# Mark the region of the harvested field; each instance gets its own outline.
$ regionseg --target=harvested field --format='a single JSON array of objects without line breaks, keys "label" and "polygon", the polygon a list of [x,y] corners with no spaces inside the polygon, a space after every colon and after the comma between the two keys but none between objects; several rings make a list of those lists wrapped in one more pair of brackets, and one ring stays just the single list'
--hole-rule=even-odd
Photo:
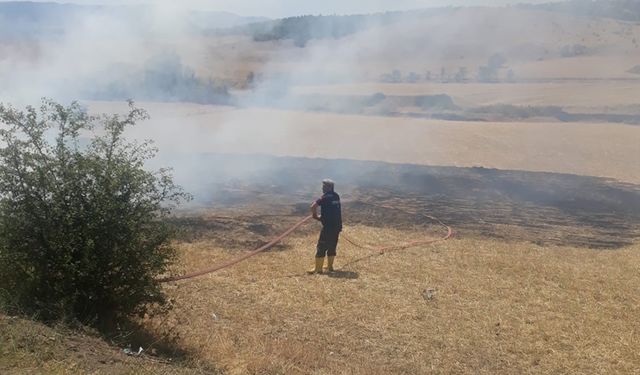
[{"label": "harvested field", "polygon": [[[631,183],[640,183],[640,126],[603,123],[481,123],[295,112],[261,109],[236,109],[221,107],[175,104],[140,104],[151,112],[152,119],[136,127],[129,135],[139,139],[152,138],[168,158],[164,164],[176,167],[178,173],[191,171],[190,162],[183,166],[173,161],[182,154],[203,153],[262,154],[284,156],[385,161],[385,162],[464,167],[482,166],[487,168],[564,173],[612,178]],[[100,102],[90,104],[92,111],[101,112],[122,109],[122,104]],[[329,128],[332,135],[332,142],[319,142],[326,134]]]},{"label": "harvested field", "polygon": [[[290,250],[265,254],[231,269],[195,280],[169,285],[166,290],[174,300],[175,310],[165,319],[149,319],[146,323],[160,332],[169,332],[180,337],[179,342],[201,360],[218,365],[231,374],[261,373],[320,374],[480,373],[484,374],[541,373],[631,373],[640,366],[636,350],[638,345],[637,296],[639,254],[637,246],[614,252],[569,248],[543,248],[535,245],[464,239],[372,258],[353,264],[352,259],[367,256],[367,252],[342,243],[337,261],[338,271],[330,276],[306,276],[303,271],[310,265],[315,234],[286,240]],[[201,267],[234,255],[211,240],[180,245],[185,269]],[[357,240],[390,242],[421,237],[419,231],[378,230],[364,226],[349,226],[348,231]]]},{"label": "harvested field", "polygon": [[[317,193],[320,178],[332,174],[344,199],[345,227],[334,274],[308,277],[304,272],[312,261],[318,226],[310,223],[274,249],[226,270],[187,281],[166,284],[175,308],[167,317],[144,320],[151,331],[178,337],[179,344],[202,362],[215,364],[230,374],[261,373],[319,374],[456,373],[629,373],[640,365],[635,350],[638,344],[637,299],[640,223],[638,186],[593,177],[473,168],[441,168],[366,162],[217,155],[200,156],[202,167],[210,172],[210,184],[199,189],[195,206],[180,213],[175,220],[184,230],[179,246],[181,261],[174,271],[178,274],[208,267],[259,246],[307,213],[309,202]],[[347,236],[359,244],[372,246],[443,237],[443,229],[420,214],[432,214],[456,229],[456,239],[384,254],[345,242]],[[223,166],[232,171],[236,165],[254,165],[242,175],[226,179]]]}]

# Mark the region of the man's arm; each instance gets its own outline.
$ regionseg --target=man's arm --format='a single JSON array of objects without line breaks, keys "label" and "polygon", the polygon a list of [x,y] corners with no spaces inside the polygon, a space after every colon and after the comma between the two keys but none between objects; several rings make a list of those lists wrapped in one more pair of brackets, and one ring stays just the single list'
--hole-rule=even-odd
[{"label": "man's arm", "polygon": [[318,205],[317,201],[314,201],[310,208],[311,214],[313,218],[314,219],[320,221],[320,217],[318,215],[318,211],[319,203]]}]

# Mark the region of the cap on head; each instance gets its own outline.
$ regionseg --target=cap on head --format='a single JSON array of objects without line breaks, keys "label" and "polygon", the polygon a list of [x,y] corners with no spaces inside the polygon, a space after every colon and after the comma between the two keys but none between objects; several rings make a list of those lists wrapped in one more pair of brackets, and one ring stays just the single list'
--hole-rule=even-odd
[{"label": "cap on head", "polygon": [[334,186],[335,184],[333,180],[329,179],[325,179],[322,181],[323,189],[323,190],[328,191],[334,191]]}]

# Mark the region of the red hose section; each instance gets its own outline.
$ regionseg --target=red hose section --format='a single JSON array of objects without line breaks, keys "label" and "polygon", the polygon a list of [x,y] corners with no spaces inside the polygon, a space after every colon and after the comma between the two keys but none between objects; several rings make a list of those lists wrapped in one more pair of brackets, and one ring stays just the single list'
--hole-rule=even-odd
[{"label": "red hose section", "polygon": [[[433,239],[408,242],[403,244],[398,245],[394,245],[375,247],[368,246],[359,244],[355,242],[348,237],[344,235],[341,236],[345,241],[356,247],[369,250],[376,251],[380,254],[384,254],[386,252],[397,250],[401,250],[417,246],[430,244],[438,242],[445,241],[453,237],[454,233],[453,229],[449,226],[445,224],[437,218],[426,214],[420,214],[423,216],[437,223],[446,229],[447,233],[445,237]],[[398,210],[387,206],[379,206],[379,207]]]},{"label": "red hose section", "polygon": [[200,276],[220,270],[232,266],[258,254],[272,247],[281,241],[290,234],[310,220],[312,216],[308,216],[298,222],[283,233],[268,243],[252,251],[241,256],[210,268],[195,272],[179,276],[169,277],[157,280],[162,283],[177,281],[194,278]]},{"label": "red hose section", "polygon": [[[268,243],[250,252],[238,257],[210,268],[180,276],[176,276],[159,279],[158,281],[162,283],[172,282],[189,279],[215,272],[222,269],[230,267],[271,248],[300,227],[309,221],[313,217],[307,216]],[[376,251],[381,254],[394,250],[400,250],[422,245],[430,244],[447,240],[453,237],[454,233],[453,229],[435,217],[423,214],[423,216],[428,218],[436,222],[440,225],[447,229],[447,235],[442,238],[409,242],[404,244],[379,247],[371,247],[358,244],[344,235],[341,237],[354,246],[364,249]],[[390,207],[380,206],[386,208]]]}]

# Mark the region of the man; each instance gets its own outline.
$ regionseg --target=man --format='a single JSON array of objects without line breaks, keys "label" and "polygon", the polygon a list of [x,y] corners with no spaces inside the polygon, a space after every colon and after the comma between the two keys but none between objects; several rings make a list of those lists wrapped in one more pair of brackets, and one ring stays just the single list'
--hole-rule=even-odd
[{"label": "man", "polygon": [[[339,235],[342,229],[341,207],[339,195],[334,190],[334,181],[325,178],[322,183],[323,196],[311,204],[311,214],[313,218],[321,222],[323,226],[320,235],[317,245],[317,250],[315,260],[315,268],[309,271],[310,274],[319,274],[323,272],[323,267],[325,255],[327,256],[327,271],[333,272],[333,263],[336,255],[336,251]],[[320,216],[318,216],[318,206],[321,210]]]}]

